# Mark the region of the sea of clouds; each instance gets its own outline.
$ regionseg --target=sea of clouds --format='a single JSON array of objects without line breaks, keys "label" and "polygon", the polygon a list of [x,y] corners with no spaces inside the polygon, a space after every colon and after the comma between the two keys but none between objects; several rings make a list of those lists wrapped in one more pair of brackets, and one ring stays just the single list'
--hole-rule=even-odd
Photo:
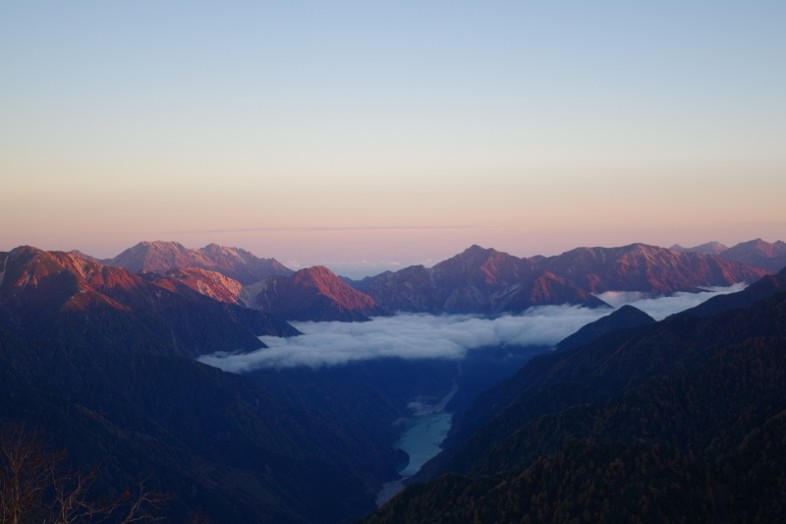
[{"label": "sea of clouds", "polygon": [[[521,314],[487,318],[463,315],[401,314],[389,317],[379,317],[367,322],[306,322],[292,323],[303,335],[286,338],[264,336],[259,338],[269,347],[246,353],[217,353],[200,357],[201,362],[235,373],[242,373],[261,368],[314,367],[345,364],[365,360],[390,357],[409,359],[462,359],[468,351],[485,347],[502,346],[554,345],[586,324],[609,314],[611,310],[607,308],[592,309],[573,306],[544,306],[531,308]],[[598,297],[616,308],[628,303],[646,312],[657,320],[695,306],[713,296],[739,291],[745,287],[741,284],[725,288],[716,288],[700,293],[679,293],[664,297],[649,297],[639,293],[604,292]]]},{"label": "sea of clouds", "polygon": [[680,292],[667,296],[652,297],[644,293],[636,292],[606,292],[596,296],[616,309],[627,304],[631,305],[647,313],[656,320],[661,320],[672,314],[686,310],[696,306],[715,296],[742,291],[748,284],[740,283],[727,287],[714,287],[698,293]]}]

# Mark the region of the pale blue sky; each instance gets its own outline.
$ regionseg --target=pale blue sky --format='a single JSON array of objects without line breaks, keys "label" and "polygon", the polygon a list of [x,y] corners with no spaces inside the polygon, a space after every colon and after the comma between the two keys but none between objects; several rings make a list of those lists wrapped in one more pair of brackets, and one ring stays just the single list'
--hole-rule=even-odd
[{"label": "pale blue sky", "polygon": [[[257,254],[301,261],[401,260],[405,262],[444,257],[475,242],[523,255],[556,252],[577,245],[612,245],[636,240],[665,244],[784,237],[786,180],[786,2],[163,2],[19,1],[0,5],[0,250],[25,242],[47,248],[80,248],[106,257],[139,240],[172,239],[197,247],[210,241],[245,246]],[[368,230],[215,233],[229,229],[382,227]],[[415,228],[406,234],[390,226]]]}]

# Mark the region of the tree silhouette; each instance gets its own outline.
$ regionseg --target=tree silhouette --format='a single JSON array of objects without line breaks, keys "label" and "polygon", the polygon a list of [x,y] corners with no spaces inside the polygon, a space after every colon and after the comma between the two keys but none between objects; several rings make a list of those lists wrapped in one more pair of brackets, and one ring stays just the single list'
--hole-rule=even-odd
[{"label": "tree silhouette", "polygon": [[54,523],[61,524],[104,522],[110,520],[124,524],[162,520],[157,514],[171,497],[160,492],[147,489],[145,484],[148,479],[138,482],[134,489],[126,488],[122,496],[114,500],[97,500],[91,496],[91,488],[98,475],[96,468],[85,471],[68,471],[65,466],[66,451],[52,451],[46,446],[41,431],[30,430],[23,424],[10,426],[0,433],[0,524]]}]

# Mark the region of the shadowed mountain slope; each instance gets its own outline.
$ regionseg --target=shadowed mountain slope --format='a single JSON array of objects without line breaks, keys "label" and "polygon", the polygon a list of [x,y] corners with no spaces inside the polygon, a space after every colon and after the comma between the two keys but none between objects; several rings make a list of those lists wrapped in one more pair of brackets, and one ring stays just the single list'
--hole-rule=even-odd
[{"label": "shadowed mountain slope", "polygon": [[[43,432],[54,448],[66,447],[74,469],[96,467],[100,473],[94,494],[115,498],[122,496],[124,487],[148,478],[150,488],[173,494],[173,500],[159,514],[175,522],[186,522],[197,510],[214,522],[349,522],[372,510],[379,485],[393,474],[399,458],[386,440],[377,440],[378,431],[355,431],[355,420],[300,398],[295,403],[254,378],[229,374],[194,361],[192,356],[221,349],[258,348],[257,334],[285,335],[298,333],[291,326],[259,311],[213,300],[182,282],[152,273],[134,274],[122,268],[104,266],[70,254],[21,247],[0,255],[0,429],[19,422]],[[329,398],[331,392],[316,381],[308,387],[318,399]],[[182,275],[202,275],[201,270],[185,269]]]},{"label": "shadowed mountain slope", "polygon": [[586,325],[581,328],[576,332],[557,343],[556,348],[561,351],[577,348],[589,344],[602,336],[612,332],[636,328],[656,322],[653,318],[644,312],[630,305],[625,305],[608,315]]},{"label": "shadowed mountain slope", "polygon": [[[54,448],[66,448],[74,470],[97,468],[98,480],[90,492],[97,497],[121,498],[125,487],[147,478],[147,487],[173,495],[171,500],[155,513],[171,522],[188,522],[197,511],[214,523],[259,523],[349,522],[374,509],[374,493],[383,479],[391,475],[397,459],[388,444],[371,440],[364,432],[357,432],[345,421],[286,400],[251,378],[225,373],[185,357],[123,352],[93,344],[88,347],[51,340],[20,339],[0,329],[0,430],[7,425],[22,423],[43,433]],[[316,390],[323,397],[329,392]]]},{"label": "shadowed mountain slope", "polygon": [[730,521],[772,522],[786,509],[783,486],[786,482],[783,430],[786,395],[786,292],[776,291],[757,303],[704,318],[685,313],[628,332],[613,332],[577,349],[536,357],[513,378],[480,397],[466,418],[491,411],[497,415],[478,430],[462,433],[461,420],[448,445],[449,454],[430,469],[453,474],[408,489],[368,522],[396,522],[519,521],[528,517],[536,521],[637,519],[715,521],[721,516]]},{"label": "shadowed mountain slope", "polygon": [[699,305],[683,312],[683,314],[706,317],[718,314],[729,310],[747,307],[757,302],[781,291],[786,291],[786,267],[778,273],[774,275],[768,275],[739,292],[714,297]]}]

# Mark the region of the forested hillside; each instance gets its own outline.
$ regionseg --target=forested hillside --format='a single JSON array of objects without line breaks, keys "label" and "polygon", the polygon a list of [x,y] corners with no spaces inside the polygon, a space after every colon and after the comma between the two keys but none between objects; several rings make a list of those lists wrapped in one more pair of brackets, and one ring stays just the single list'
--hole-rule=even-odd
[{"label": "forested hillside", "polygon": [[[786,510],[786,372],[786,293],[776,292],[762,301],[704,318],[685,313],[634,331],[621,341],[614,333],[578,349],[538,358],[479,402],[508,403],[493,420],[469,437],[440,466],[445,475],[424,484],[410,487],[367,522],[596,522],[600,521],[777,522]],[[730,307],[739,302],[729,298]]]}]

